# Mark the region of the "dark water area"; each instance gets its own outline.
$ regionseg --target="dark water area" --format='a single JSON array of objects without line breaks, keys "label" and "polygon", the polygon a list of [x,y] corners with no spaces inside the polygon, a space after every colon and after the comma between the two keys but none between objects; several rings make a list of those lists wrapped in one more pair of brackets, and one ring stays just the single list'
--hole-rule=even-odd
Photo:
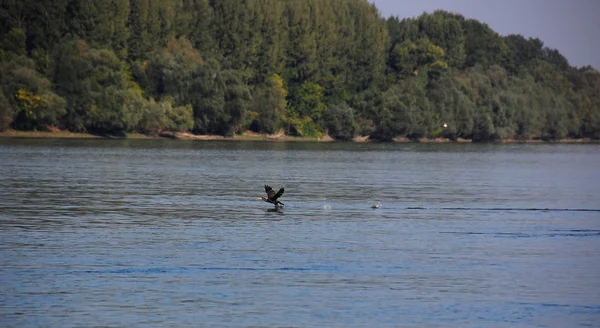
[{"label": "dark water area", "polygon": [[[5,327],[145,326],[151,327],[600,327],[600,145],[398,144],[226,142],[194,142],[163,140],[60,140],[0,139],[0,326]],[[263,184],[285,188],[284,209],[277,211],[257,198],[264,195]]]}]

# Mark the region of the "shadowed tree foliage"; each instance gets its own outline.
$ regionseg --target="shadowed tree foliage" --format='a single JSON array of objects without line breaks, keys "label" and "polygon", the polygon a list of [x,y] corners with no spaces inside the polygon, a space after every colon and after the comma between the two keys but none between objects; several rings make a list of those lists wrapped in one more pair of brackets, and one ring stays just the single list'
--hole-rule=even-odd
[{"label": "shadowed tree foliage", "polygon": [[12,122],[13,118],[13,111],[12,107],[9,102],[9,101],[4,92],[3,88],[0,88],[0,131],[4,131],[5,130],[9,127]]},{"label": "shadowed tree foliage", "polygon": [[330,105],[324,113],[324,122],[329,136],[330,136],[336,139],[345,140],[349,140],[356,136],[358,128],[354,116],[354,110],[345,103]]},{"label": "shadowed tree foliage", "polygon": [[68,101],[66,115],[62,121],[64,127],[77,131],[87,131],[101,133],[120,133],[132,129],[136,124],[139,116],[135,113],[140,110],[137,106],[144,101],[138,86],[130,81],[124,69],[123,64],[111,50],[99,50],[90,48],[84,40],[78,40],[65,43],[55,51],[54,56],[53,78],[57,92]]},{"label": "shadowed tree foliage", "polygon": [[59,117],[65,113],[65,107],[66,103],[64,99],[60,97],[51,90],[51,83],[39,73],[35,70],[35,65],[33,61],[23,56],[12,58],[11,61],[0,64],[0,89],[2,90],[0,94],[0,129],[4,131],[11,123],[14,128],[27,130],[36,129],[43,129],[47,127],[56,125]]},{"label": "shadowed tree foliage", "polygon": [[282,128],[282,122],[286,117],[286,111],[287,103],[286,101],[287,91],[283,86],[283,80],[279,75],[274,74],[267,80],[265,84],[256,88],[254,92],[252,105],[248,120],[250,129],[256,132],[267,133],[273,133]]},{"label": "shadowed tree foliage", "polygon": [[167,130],[230,135],[249,129],[261,133],[285,132],[305,136],[321,136],[327,133],[339,140],[361,135],[380,140],[391,140],[397,137],[419,138],[469,138],[474,140],[523,139],[600,138],[600,74],[593,67],[574,68],[558,50],[546,48],[541,40],[517,35],[501,36],[484,23],[454,13],[438,10],[412,18],[382,17],[376,7],[367,0],[239,0],[223,1],[201,0],[47,0],[0,1],[0,129],[40,129],[48,126],[105,134],[119,134],[136,131],[153,134]]},{"label": "shadowed tree foliage", "polygon": [[193,111],[191,105],[173,107],[173,99],[168,97],[160,102],[156,102],[152,100],[147,104],[143,106],[143,110],[137,127],[138,131],[152,135],[157,135],[164,131],[187,131],[193,128],[194,123],[193,116]]}]

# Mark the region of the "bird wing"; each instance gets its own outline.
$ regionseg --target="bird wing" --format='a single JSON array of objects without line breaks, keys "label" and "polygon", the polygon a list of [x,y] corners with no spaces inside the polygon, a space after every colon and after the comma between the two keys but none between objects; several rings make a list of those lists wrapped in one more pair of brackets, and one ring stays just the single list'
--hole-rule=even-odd
[{"label": "bird wing", "polygon": [[273,199],[276,195],[275,191],[268,185],[265,185],[264,187],[268,197],[268,199]]},{"label": "bird wing", "polygon": [[278,192],[274,195],[272,199],[275,200],[279,198],[284,192],[284,188],[282,188],[284,187],[280,188]]}]

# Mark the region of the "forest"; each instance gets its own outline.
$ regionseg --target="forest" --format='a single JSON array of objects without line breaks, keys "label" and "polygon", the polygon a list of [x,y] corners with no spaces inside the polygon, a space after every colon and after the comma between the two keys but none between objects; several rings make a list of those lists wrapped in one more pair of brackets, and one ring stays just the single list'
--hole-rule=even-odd
[{"label": "forest", "polygon": [[442,10],[412,18],[383,17],[375,6],[366,0],[51,0],[1,0],[0,13],[0,130],[39,130],[56,129],[105,135],[121,135],[132,132],[154,135],[167,131],[233,136],[247,130],[268,135],[282,131],[288,135],[314,137],[328,135],[337,140],[350,140],[357,136],[369,136],[372,140],[388,141],[400,137],[412,139],[429,138],[470,139],[474,141],[586,138],[600,139],[600,73],[590,66],[573,67],[559,51],[545,47],[541,40],[520,35],[501,36],[484,23]]}]

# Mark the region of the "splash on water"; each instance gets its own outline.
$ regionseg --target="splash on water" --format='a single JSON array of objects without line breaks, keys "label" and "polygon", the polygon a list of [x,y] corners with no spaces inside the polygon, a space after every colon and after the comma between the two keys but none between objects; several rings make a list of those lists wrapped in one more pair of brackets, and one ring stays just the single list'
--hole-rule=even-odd
[{"label": "splash on water", "polygon": [[380,201],[376,201],[378,202],[374,202],[371,206],[372,209],[380,209],[382,205]]}]

